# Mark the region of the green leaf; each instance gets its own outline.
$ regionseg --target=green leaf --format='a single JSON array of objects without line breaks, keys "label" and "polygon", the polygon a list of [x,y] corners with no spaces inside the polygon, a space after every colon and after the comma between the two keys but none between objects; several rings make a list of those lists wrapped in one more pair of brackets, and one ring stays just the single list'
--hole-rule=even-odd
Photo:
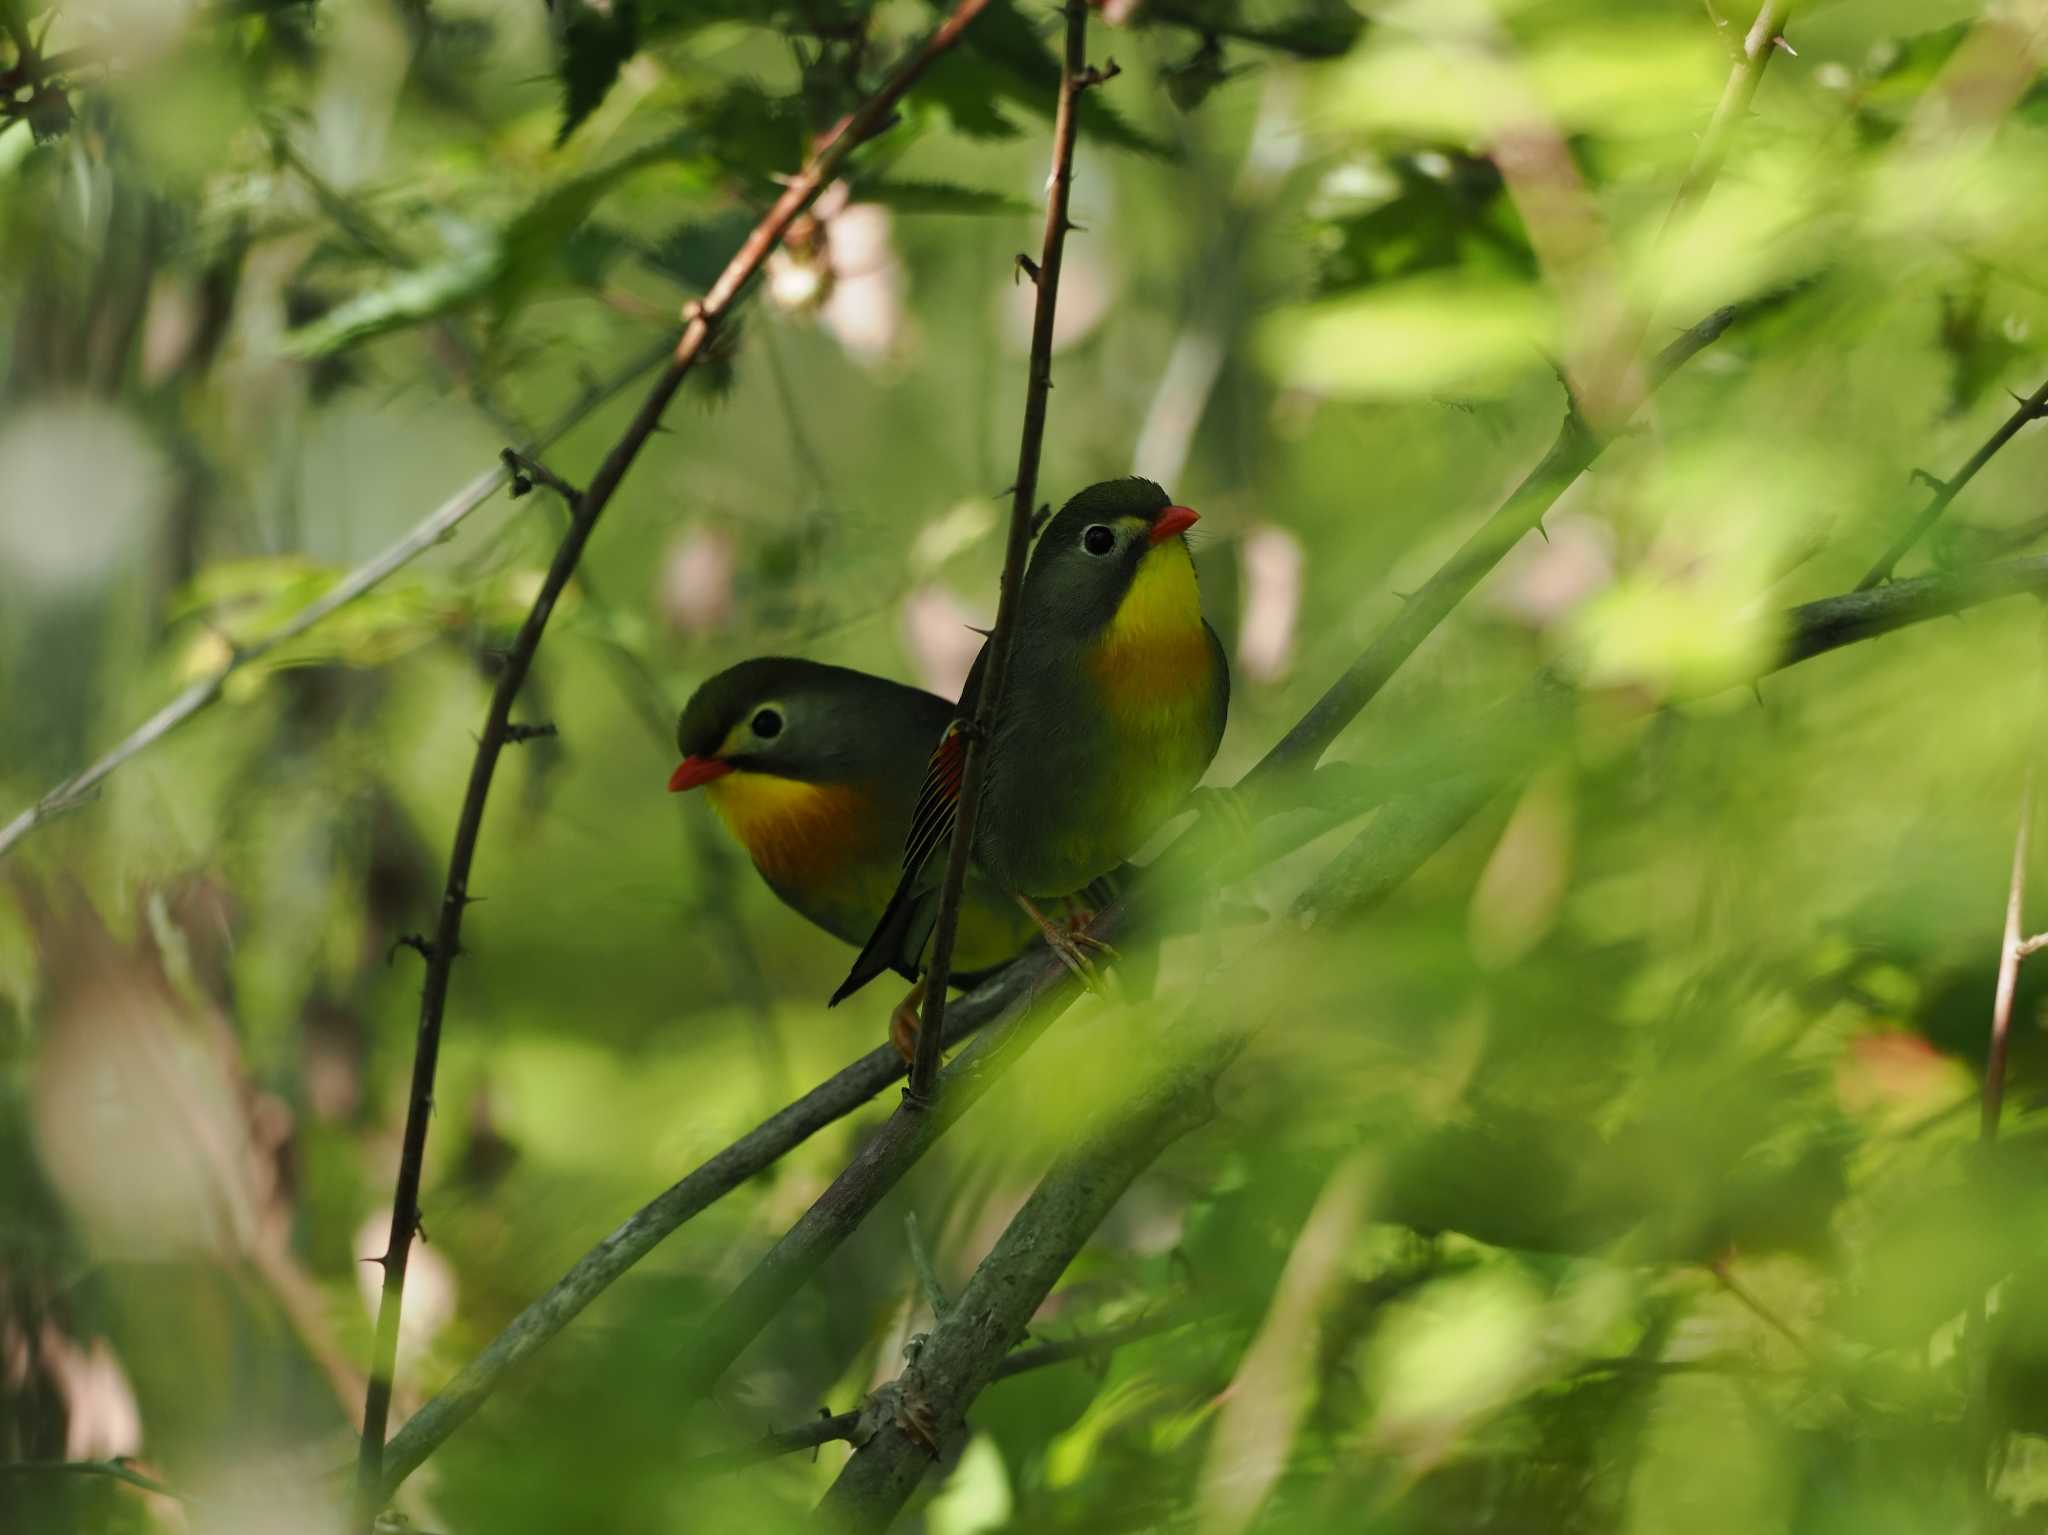
[{"label": "green leaf", "polygon": [[1040,211],[1027,201],[990,190],[934,181],[897,181],[879,180],[855,183],[854,200],[878,204],[902,214],[1029,215]]},{"label": "green leaf", "polygon": [[320,319],[291,333],[286,342],[292,356],[323,356],[476,303],[489,303],[493,324],[501,327],[537,284],[553,276],[580,282],[589,271],[593,248],[572,238],[604,195],[629,176],[658,165],[678,162],[677,142],[663,139],[548,189],[506,223],[496,228],[456,225],[451,251],[441,260],[393,275],[383,284],[337,306]]},{"label": "green leaf", "polygon": [[[997,102],[1010,104],[1049,121],[1056,110],[1061,72],[1059,60],[1036,26],[1006,0],[996,0],[964,36],[961,47],[937,63],[927,76],[928,87],[949,110],[964,105],[974,128],[962,127],[961,131],[983,137],[1005,136],[1016,131],[995,109]],[[1083,136],[1168,160],[1177,156],[1174,148],[1132,126],[1108,101],[1100,89],[1081,97],[1079,120]],[[1002,128],[989,127],[991,116]]]},{"label": "green leaf", "polygon": [[624,63],[640,48],[639,0],[618,0],[606,11],[579,0],[567,0],[567,13],[562,26],[559,74],[563,88],[563,119],[555,140],[559,146],[607,95]]},{"label": "green leaf", "polygon": [[1206,38],[1230,38],[1304,58],[1331,58],[1347,52],[1363,30],[1366,19],[1346,0],[1150,0],[1133,18],[1139,24],[1161,24],[1199,31]]}]

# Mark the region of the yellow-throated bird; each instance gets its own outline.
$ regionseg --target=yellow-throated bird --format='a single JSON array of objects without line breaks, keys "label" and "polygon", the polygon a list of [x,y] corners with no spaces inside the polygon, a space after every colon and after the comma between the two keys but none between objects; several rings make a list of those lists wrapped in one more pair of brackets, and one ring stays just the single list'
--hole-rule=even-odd
[{"label": "yellow-throated bird", "polygon": [[[1017,901],[1072,966],[1087,968],[1066,933],[1038,909],[1113,871],[1186,802],[1221,742],[1230,685],[1223,647],[1202,616],[1197,580],[1184,533],[1198,518],[1149,480],[1129,479],[1099,483],[1075,495],[1049,523],[1035,546],[1020,596],[1007,682],[991,741],[972,854],[979,875]],[[957,723],[945,734],[928,764],[895,893],[832,1002],[838,1002],[887,968],[908,971],[921,960],[933,925],[960,788],[965,742]],[[968,680],[959,715],[972,716],[987,654],[985,649]]]},{"label": "yellow-throated bird", "polygon": [[[684,757],[668,782],[672,792],[700,788],[777,897],[816,925],[854,945],[874,928],[896,885],[922,772],[955,714],[955,707],[936,695],[851,669],[790,657],[762,657],[740,663],[703,682],[679,716],[676,741]],[[1039,928],[1003,892],[976,879],[962,901],[954,984],[970,985],[1036,942]],[[891,1036],[908,1056],[922,984],[892,1020]],[[906,978],[917,981],[922,968],[913,954],[895,962]]]}]

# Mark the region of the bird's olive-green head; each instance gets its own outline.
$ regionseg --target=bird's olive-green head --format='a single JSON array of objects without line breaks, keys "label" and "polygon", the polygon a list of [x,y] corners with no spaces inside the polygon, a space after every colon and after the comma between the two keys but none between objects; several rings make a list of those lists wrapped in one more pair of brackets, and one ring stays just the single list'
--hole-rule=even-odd
[{"label": "bird's olive-green head", "polygon": [[1155,566],[1188,560],[1184,533],[1198,518],[1192,509],[1174,505],[1162,487],[1148,480],[1131,478],[1098,483],[1074,495],[1048,524],[1036,543],[1027,577],[1026,609],[1034,621],[1075,637],[1097,634],[1116,617],[1141,574]]},{"label": "bird's olive-green head", "polygon": [[948,706],[932,695],[854,670],[790,657],[761,657],[735,665],[703,682],[681,713],[675,738],[684,758],[669,782],[672,791],[687,790],[740,770],[813,783],[856,782],[914,770],[947,718]]}]

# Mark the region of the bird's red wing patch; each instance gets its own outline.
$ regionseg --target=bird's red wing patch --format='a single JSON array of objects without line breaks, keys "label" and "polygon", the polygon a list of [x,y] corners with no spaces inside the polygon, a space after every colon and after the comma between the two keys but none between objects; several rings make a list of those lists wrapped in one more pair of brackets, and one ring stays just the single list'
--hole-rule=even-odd
[{"label": "bird's red wing patch", "polygon": [[966,756],[966,738],[958,720],[951,723],[930,757],[904,851],[903,868],[914,874],[950,835],[956,820]]}]

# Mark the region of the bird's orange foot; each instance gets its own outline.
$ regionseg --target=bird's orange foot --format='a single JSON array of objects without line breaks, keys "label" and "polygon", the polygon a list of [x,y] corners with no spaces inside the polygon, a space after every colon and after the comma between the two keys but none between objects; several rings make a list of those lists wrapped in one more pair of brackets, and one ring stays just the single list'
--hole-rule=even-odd
[{"label": "bird's orange foot", "polygon": [[1046,943],[1088,991],[1099,993],[1103,990],[1100,970],[1082,949],[1090,946],[1113,959],[1116,952],[1109,944],[1086,933],[1070,931],[1070,925],[1051,921],[1027,898],[1020,894],[1014,899],[1039,928]]},{"label": "bird's orange foot", "polygon": [[890,1043],[907,1064],[914,1062],[921,1025],[921,1005],[926,992],[926,982],[921,978],[893,1011],[890,1018],[889,1035]]}]

